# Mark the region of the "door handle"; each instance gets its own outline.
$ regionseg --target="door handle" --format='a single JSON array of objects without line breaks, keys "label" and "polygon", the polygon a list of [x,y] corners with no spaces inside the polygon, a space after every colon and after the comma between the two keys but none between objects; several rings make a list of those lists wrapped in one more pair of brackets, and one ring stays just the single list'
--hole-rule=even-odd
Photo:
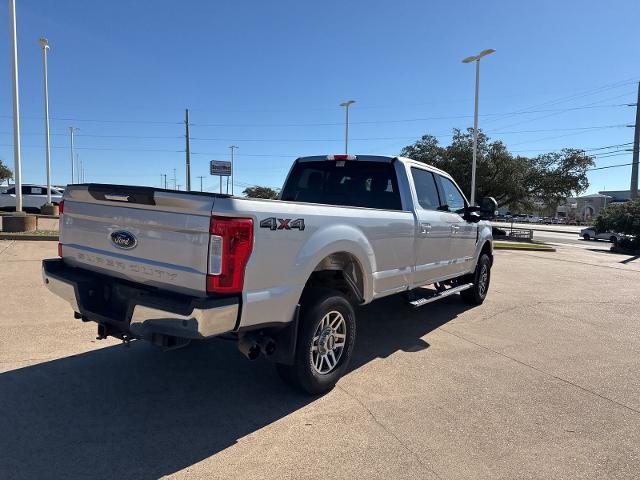
[{"label": "door handle", "polygon": [[453,225],[452,224],[451,229],[452,234],[453,234],[457,233],[460,227],[457,225]]},{"label": "door handle", "polygon": [[432,227],[430,223],[425,222],[421,222],[420,225],[420,233],[426,235],[430,232]]}]

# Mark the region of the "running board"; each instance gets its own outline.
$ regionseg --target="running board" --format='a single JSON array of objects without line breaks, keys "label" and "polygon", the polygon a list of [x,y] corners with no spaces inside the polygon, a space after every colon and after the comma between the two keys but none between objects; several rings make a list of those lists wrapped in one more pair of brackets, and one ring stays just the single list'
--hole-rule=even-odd
[{"label": "running board", "polygon": [[451,295],[458,293],[471,288],[475,284],[471,283],[467,283],[462,285],[445,290],[427,297],[423,297],[409,302],[410,305],[415,308],[418,308]]}]

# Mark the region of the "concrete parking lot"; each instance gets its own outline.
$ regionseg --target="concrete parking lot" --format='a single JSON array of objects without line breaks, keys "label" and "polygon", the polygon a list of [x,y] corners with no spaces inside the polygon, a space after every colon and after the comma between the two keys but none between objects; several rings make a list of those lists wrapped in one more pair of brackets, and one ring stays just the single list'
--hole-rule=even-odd
[{"label": "concrete parking lot", "polygon": [[233,343],[215,339],[168,353],[138,341],[127,347],[113,340],[95,341],[95,325],[73,320],[69,305],[45,291],[40,278],[40,259],[55,256],[55,242],[0,242],[0,478],[242,478],[504,479],[521,478],[640,478],[640,259],[610,253],[600,246],[584,248],[559,247],[557,253],[497,251],[489,297],[483,306],[470,308],[454,297],[415,311],[404,305],[400,296],[383,300],[359,310],[357,346],[351,371],[332,392],[318,399],[300,394],[281,384],[269,362],[252,363],[241,357]]}]

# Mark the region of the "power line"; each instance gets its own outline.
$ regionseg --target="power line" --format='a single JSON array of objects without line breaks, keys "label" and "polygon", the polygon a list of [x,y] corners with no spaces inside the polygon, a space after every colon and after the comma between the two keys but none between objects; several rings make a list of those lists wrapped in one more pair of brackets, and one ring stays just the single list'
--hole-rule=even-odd
[{"label": "power line", "polygon": [[[324,123],[295,123],[279,124],[275,123],[263,124],[236,124],[214,123],[193,123],[192,126],[207,127],[299,127],[322,126],[338,126],[343,125],[343,122],[326,122]],[[386,124],[405,123],[436,120],[447,120],[468,118],[472,118],[472,115],[457,115],[453,116],[444,116],[424,117],[405,119],[383,120],[359,121],[349,123],[356,124],[362,125],[373,124]],[[524,114],[548,112],[556,112],[561,113],[565,112],[595,108],[609,108],[627,106],[627,104],[611,104],[607,105],[589,105],[559,109],[534,110],[526,112],[509,112],[515,114]],[[504,113],[486,113],[479,116],[489,116],[504,115]]]},{"label": "power line", "polygon": [[601,170],[605,169],[614,168],[633,165],[631,164],[633,163],[627,163],[623,164],[618,164],[600,167],[598,167],[587,169],[587,171]]}]

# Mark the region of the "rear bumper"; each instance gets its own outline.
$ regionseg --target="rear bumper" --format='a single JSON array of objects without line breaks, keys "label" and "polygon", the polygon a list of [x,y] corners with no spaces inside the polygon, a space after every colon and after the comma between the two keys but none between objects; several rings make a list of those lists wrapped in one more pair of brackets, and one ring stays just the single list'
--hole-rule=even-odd
[{"label": "rear bumper", "polygon": [[241,300],[237,297],[215,298],[199,298],[146,288],[87,270],[70,267],[61,259],[43,260],[42,269],[44,285],[53,293],[67,301],[84,321],[93,321],[105,325],[108,334],[123,338],[140,338],[151,339],[156,334],[192,339],[203,339],[236,330]]}]

